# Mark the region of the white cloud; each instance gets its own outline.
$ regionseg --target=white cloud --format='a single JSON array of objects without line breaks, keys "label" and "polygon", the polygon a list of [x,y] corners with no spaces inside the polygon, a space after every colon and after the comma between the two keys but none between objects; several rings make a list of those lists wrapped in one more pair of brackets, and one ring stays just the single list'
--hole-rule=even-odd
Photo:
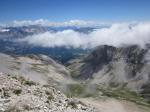
[{"label": "white cloud", "polygon": [[23,20],[21,21],[15,20],[11,23],[8,25],[13,26],[22,26],[35,25],[45,25],[49,24],[49,21],[47,20],[41,19],[39,19],[34,21],[30,20]]},{"label": "white cloud", "polygon": [[26,38],[18,40],[18,41],[23,42],[28,42],[29,44],[45,47],[51,47],[60,46],[75,47],[79,47],[84,45],[85,44],[86,44],[85,38],[86,38],[84,34],[81,34],[76,32],[72,30],[65,30],[63,31],[54,33],[48,32],[47,32],[40,34],[35,35],[26,37]]},{"label": "white cloud", "polygon": [[6,29],[0,28],[0,32],[9,32],[9,29]]},{"label": "white cloud", "polygon": [[62,46],[79,48],[78,47],[86,48],[90,48],[95,47],[99,45],[107,45],[120,46],[124,44],[129,45],[133,44],[137,44],[143,47],[144,46],[146,42],[150,42],[150,23],[148,22],[145,22],[141,23],[132,24],[126,23],[117,23],[108,28],[104,28],[98,29],[88,34],[85,34],[73,31],[74,30],[66,30],[59,32],[54,33],[50,32],[48,32],[40,34],[33,35],[17,41],[22,42],[27,42],[28,44],[37,45],[35,46],[49,47]]},{"label": "white cloud", "polygon": [[21,26],[36,25],[48,26],[61,27],[71,26],[82,27],[86,27],[90,26],[88,27],[95,26],[101,26],[107,24],[103,22],[88,21],[80,20],[73,20],[62,22],[53,22],[43,19],[39,19],[37,20],[19,20],[21,21],[15,20],[6,25],[7,26]]}]

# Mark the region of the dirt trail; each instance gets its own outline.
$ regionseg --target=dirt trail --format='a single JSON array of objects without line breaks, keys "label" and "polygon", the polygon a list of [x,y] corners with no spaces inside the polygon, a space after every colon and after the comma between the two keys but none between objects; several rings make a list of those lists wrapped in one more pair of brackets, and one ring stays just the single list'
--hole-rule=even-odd
[{"label": "dirt trail", "polygon": [[113,99],[99,100],[98,100],[91,98],[85,99],[87,98],[83,98],[79,100],[81,101],[87,104],[87,103],[93,106],[97,109],[98,109],[98,112],[150,112],[150,108],[145,107],[137,105],[131,102],[125,101],[121,101]]}]

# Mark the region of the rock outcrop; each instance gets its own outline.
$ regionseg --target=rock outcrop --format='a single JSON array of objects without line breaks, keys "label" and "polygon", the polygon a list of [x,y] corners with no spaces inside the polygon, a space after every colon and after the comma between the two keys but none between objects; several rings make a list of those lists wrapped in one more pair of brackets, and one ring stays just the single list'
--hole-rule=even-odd
[{"label": "rock outcrop", "polygon": [[96,112],[96,110],[92,107],[74,99],[68,98],[62,93],[60,91],[49,85],[42,85],[38,83],[36,83],[21,76],[11,75],[0,73],[0,112]]}]

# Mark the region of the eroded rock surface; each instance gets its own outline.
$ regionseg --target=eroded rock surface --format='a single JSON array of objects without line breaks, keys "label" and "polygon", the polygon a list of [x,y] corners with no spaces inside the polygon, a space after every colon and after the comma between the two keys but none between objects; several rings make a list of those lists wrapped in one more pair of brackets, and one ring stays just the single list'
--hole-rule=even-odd
[{"label": "eroded rock surface", "polygon": [[96,110],[91,106],[87,104],[85,104],[80,101],[74,99],[68,98],[62,93],[54,88],[48,85],[42,85],[34,82],[30,80],[28,80],[21,76],[11,75],[0,73],[0,112],[96,112]]}]

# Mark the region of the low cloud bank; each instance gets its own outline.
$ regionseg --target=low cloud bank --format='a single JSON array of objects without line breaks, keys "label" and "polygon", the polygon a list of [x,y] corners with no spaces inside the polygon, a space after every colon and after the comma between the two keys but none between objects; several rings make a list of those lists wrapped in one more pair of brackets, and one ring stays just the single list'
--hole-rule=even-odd
[{"label": "low cloud bank", "polygon": [[36,20],[22,20],[18,21],[20,20],[15,20],[5,25],[6,26],[12,26],[16,27],[19,26],[23,26],[38,25],[44,26],[55,27],[65,27],[69,26],[82,27],[86,27],[97,26],[106,25],[110,25],[110,23],[100,22],[91,21],[77,20],[73,20],[61,22],[54,22],[44,19],[38,19]]},{"label": "low cloud bank", "polygon": [[99,45],[111,45],[116,46],[129,45],[136,44],[142,46],[140,47],[144,47],[145,43],[149,43],[150,41],[150,22],[146,22],[142,23],[135,23],[137,24],[123,23],[113,24],[108,28],[104,28],[98,29],[88,34],[85,34],[73,31],[74,30],[66,30],[59,32],[47,32],[40,34],[33,35],[31,36],[27,36],[26,38],[18,40],[20,42],[26,42],[29,44],[37,46],[46,47],[59,47],[63,46],[70,47],[79,48],[77,47],[86,48],[91,48],[95,47]]}]

